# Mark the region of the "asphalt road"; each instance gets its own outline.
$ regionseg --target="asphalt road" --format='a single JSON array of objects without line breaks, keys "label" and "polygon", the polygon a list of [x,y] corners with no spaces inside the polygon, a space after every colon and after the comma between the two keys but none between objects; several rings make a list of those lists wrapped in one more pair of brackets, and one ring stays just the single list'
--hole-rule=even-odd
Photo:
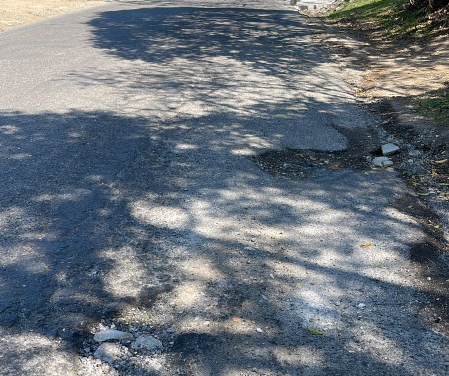
[{"label": "asphalt road", "polygon": [[[410,250],[423,242],[423,229],[396,205],[407,192],[394,171],[328,167],[326,159],[353,146],[355,132],[371,134],[371,127],[379,120],[360,106],[323,48],[313,42],[314,27],[285,1],[125,1],[72,14],[0,34],[0,375],[99,375],[106,366],[89,364],[88,357],[96,348],[90,331],[101,323],[136,333],[147,332],[162,339],[164,351],[154,354],[136,353],[112,364],[120,375],[448,375],[448,338],[435,322],[421,315],[430,298],[422,291],[417,266],[409,259]],[[310,160],[292,172],[282,153],[272,156],[277,169],[266,171],[260,161],[272,152],[291,149],[302,155],[312,148],[324,157],[313,166]]]}]

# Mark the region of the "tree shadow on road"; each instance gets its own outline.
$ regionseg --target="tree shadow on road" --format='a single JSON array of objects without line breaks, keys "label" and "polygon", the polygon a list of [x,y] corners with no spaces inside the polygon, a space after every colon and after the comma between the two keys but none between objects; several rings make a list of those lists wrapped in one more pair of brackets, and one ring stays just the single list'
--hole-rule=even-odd
[{"label": "tree shadow on road", "polygon": [[[426,300],[418,290],[404,284],[397,265],[407,262],[406,244],[417,230],[410,220],[386,206],[389,201],[401,193],[394,178],[385,173],[357,174],[347,171],[329,171],[326,177],[300,181],[277,178],[260,171],[251,159],[231,153],[233,145],[216,150],[213,138],[204,137],[204,132],[216,132],[199,119],[194,122],[182,121],[196,130],[188,136],[174,123],[169,131],[165,126],[150,124],[143,118],[130,118],[104,113],[73,112],[64,114],[2,114],[0,122],[2,149],[2,256],[1,325],[21,336],[31,330],[45,338],[55,327],[68,345],[60,351],[78,350],[86,336],[88,327],[104,318],[126,317],[138,326],[146,314],[164,342],[174,341],[173,349],[168,346],[169,359],[187,373],[196,367],[204,373],[226,374],[248,367],[270,374],[298,374],[306,370],[325,374],[350,368],[360,375],[370,366],[387,374],[408,374],[404,365],[385,362],[377,356],[385,344],[393,342],[398,354],[383,353],[383,357],[422,356],[426,351],[439,352],[444,339],[428,331],[416,317],[409,316],[413,299]],[[379,248],[367,260],[360,243],[369,241]],[[177,327],[177,334],[167,335],[163,329],[169,326]],[[359,300],[371,307],[365,311],[357,308]],[[31,352],[30,363],[43,352]],[[390,183],[376,184],[380,175]],[[433,372],[439,372],[438,365],[429,365]],[[309,329],[321,331],[324,335],[312,334]],[[382,248],[385,240],[389,243],[388,249]],[[27,364],[14,364],[19,369]]]},{"label": "tree shadow on road", "polygon": [[[87,88],[97,85],[111,86],[127,100],[115,110],[72,110],[64,112],[4,112],[0,114],[0,189],[0,251],[0,325],[13,344],[0,355],[3,362],[19,373],[46,374],[45,365],[34,365],[42,352],[77,353],[92,336],[88,329],[102,320],[120,319],[122,329],[152,325],[150,332],[164,341],[165,353],[156,357],[165,365],[158,371],[137,363],[121,369],[123,374],[161,375],[172,374],[227,375],[255,372],[268,375],[337,374],[364,375],[368,373],[391,375],[442,374],[447,338],[417,318],[415,302],[426,303],[428,297],[409,281],[415,269],[409,262],[408,244],[421,242],[421,228],[409,217],[389,205],[405,193],[395,174],[385,171],[330,170],[323,165],[321,173],[308,179],[288,179],[261,171],[252,158],[264,151],[290,146],[299,149],[313,148],[329,152],[345,148],[345,139],[333,125],[357,126],[367,120],[339,80],[322,71],[320,51],[306,46],[308,32],[292,12],[236,9],[146,8],[103,13],[90,22],[93,46],[120,60],[115,71],[72,72],[65,80]],[[13,357],[29,334],[34,333],[24,357]],[[61,338],[60,348],[48,339]],[[37,351],[38,339],[48,341]],[[322,142],[323,137],[336,142],[330,145]],[[166,333],[166,327],[175,327],[175,333]]]}]

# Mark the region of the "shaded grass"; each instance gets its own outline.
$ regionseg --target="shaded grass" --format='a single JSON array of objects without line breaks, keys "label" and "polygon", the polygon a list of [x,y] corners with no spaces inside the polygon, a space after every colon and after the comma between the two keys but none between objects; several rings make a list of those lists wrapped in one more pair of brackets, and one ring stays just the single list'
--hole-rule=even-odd
[{"label": "shaded grass", "polygon": [[441,21],[437,22],[429,18],[429,14],[426,10],[411,11],[407,9],[408,0],[354,0],[349,2],[343,3],[327,13],[327,16],[331,19],[337,21],[349,22],[359,27],[363,30],[380,31],[382,35],[390,39],[405,38],[413,38],[427,36],[434,36],[439,35],[448,31],[447,22]]},{"label": "shaded grass", "polygon": [[449,82],[443,88],[429,92],[428,92],[421,96],[416,97],[411,100],[410,104],[420,115],[434,119],[438,125],[442,126],[449,127]]}]

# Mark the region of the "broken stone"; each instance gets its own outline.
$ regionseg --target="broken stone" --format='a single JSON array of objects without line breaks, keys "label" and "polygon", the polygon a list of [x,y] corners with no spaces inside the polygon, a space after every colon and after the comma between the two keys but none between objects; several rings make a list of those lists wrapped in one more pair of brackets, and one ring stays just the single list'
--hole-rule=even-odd
[{"label": "broken stone", "polygon": [[141,348],[151,351],[160,351],[163,349],[163,345],[161,341],[154,337],[149,335],[141,335],[132,343],[131,347],[134,349],[143,349]]},{"label": "broken stone", "polygon": [[256,251],[257,249],[253,247],[247,246],[243,248],[245,249],[243,250],[250,251]]},{"label": "broken stone", "polygon": [[111,340],[120,340],[131,339],[133,338],[132,334],[125,332],[117,330],[111,329],[107,329],[96,333],[94,336],[94,340],[98,342],[101,342]]},{"label": "broken stone", "polygon": [[94,357],[108,363],[112,363],[120,358],[120,345],[119,345],[115,343],[102,343],[94,353]]},{"label": "broken stone", "polygon": [[397,145],[390,143],[382,145],[382,154],[385,156],[389,156],[397,153],[400,149]]},{"label": "broken stone", "polygon": [[393,162],[387,157],[377,157],[373,159],[373,165],[377,167],[388,167],[393,165]]}]

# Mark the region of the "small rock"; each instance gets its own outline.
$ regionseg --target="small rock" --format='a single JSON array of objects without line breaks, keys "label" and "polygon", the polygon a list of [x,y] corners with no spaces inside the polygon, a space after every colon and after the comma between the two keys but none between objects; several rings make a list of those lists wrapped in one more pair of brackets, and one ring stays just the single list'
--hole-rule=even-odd
[{"label": "small rock", "polygon": [[119,345],[115,343],[102,343],[95,352],[94,355],[97,360],[101,360],[108,363],[113,362],[119,359],[120,357],[120,345]]},{"label": "small rock", "polygon": [[131,346],[133,349],[137,349],[142,348],[151,351],[160,351],[163,349],[163,345],[161,341],[152,336],[148,335],[141,335],[133,342]]},{"label": "small rock", "polygon": [[389,156],[398,153],[400,149],[397,145],[390,143],[382,145],[382,154],[385,156]]},{"label": "small rock", "polygon": [[358,308],[363,309],[367,306],[363,303],[359,303],[358,306]]},{"label": "small rock", "polygon": [[133,338],[132,334],[125,332],[117,330],[111,329],[107,329],[96,333],[94,336],[94,340],[98,342],[101,342],[111,340],[118,340],[131,339]]},{"label": "small rock", "polygon": [[258,327],[257,329],[256,327],[256,331],[259,333],[263,333],[263,330],[262,329]]},{"label": "small rock", "polygon": [[427,277],[427,280],[430,281],[431,281],[432,278],[431,277]]},{"label": "small rock", "polygon": [[175,329],[170,327],[171,328],[167,328],[166,331],[168,333],[174,333],[175,331]]},{"label": "small rock", "polygon": [[377,167],[388,167],[393,165],[393,162],[387,157],[377,157],[373,159],[373,165]]},{"label": "small rock", "polygon": [[243,250],[250,251],[256,251],[256,248],[248,246],[247,246],[243,248],[245,249]]}]

